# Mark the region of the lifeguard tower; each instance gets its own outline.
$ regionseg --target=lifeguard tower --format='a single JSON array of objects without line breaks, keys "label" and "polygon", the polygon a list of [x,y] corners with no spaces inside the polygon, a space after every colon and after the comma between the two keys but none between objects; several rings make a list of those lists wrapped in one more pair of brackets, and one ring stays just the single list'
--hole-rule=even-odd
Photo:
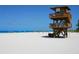
[{"label": "lifeguard tower", "polygon": [[56,13],[49,14],[49,18],[54,21],[53,22],[52,24],[51,22],[49,27],[53,30],[53,33],[49,33],[49,35],[48,33],[49,37],[53,37],[58,38],[63,37],[64,38],[68,36],[67,31],[69,27],[70,29],[71,25],[71,19],[70,8],[67,6],[60,6],[62,7],[58,7],[50,8]]}]

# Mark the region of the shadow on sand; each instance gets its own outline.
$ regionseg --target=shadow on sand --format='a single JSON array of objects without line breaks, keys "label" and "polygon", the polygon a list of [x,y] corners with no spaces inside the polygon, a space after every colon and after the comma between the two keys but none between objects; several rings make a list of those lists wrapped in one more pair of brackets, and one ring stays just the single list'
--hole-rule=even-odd
[{"label": "shadow on sand", "polygon": [[41,36],[44,38],[52,38],[54,37],[45,36]]},{"label": "shadow on sand", "polygon": [[53,37],[45,36],[41,36],[44,38],[65,38],[61,36],[59,37]]}]

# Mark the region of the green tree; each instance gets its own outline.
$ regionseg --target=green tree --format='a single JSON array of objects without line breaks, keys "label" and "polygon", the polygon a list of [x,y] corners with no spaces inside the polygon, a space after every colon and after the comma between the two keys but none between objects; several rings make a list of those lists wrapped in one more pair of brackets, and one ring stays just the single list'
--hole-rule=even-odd
[{"label": "green tree", "polygon": [[78,19],[77,26],[77,30],[79,30],[79,21]]}]

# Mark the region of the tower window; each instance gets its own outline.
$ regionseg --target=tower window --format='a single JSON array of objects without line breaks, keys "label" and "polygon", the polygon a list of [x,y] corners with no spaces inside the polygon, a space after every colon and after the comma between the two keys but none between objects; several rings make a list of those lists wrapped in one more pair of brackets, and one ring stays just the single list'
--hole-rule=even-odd
[{"label": "tower window", "polygon": [[56,12],[60,12],[60,8],[58,8],[57,7]]}]

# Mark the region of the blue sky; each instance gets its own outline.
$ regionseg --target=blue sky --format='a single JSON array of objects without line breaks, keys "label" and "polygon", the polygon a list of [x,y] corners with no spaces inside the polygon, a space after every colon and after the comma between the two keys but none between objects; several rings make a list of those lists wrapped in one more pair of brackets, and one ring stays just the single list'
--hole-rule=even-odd
[{"label": "blue sky", "polygon": [[[18,6],[14,5],[0,5],[0,31],[29,31],[27,30],[37,31],[41,30],[42,31],[49,31],[50,29],[48,26],[50,25],[48,24],[52,22],[50,18],[49,20],[49,17],[48,17],[50,13],[54,12],[49,8],[52,7],[56,7],[53,5],[35,5],[37,6],[33,5],[28,6],[30,5],[23,6],[25,5],[16,5]],[[71,5],[73,6],[69,6],[71,10],[72,18],[72,29],[76,29],[76,25],[77,21],[79,18],[79,6],[75,5],[76,6]]]}]

